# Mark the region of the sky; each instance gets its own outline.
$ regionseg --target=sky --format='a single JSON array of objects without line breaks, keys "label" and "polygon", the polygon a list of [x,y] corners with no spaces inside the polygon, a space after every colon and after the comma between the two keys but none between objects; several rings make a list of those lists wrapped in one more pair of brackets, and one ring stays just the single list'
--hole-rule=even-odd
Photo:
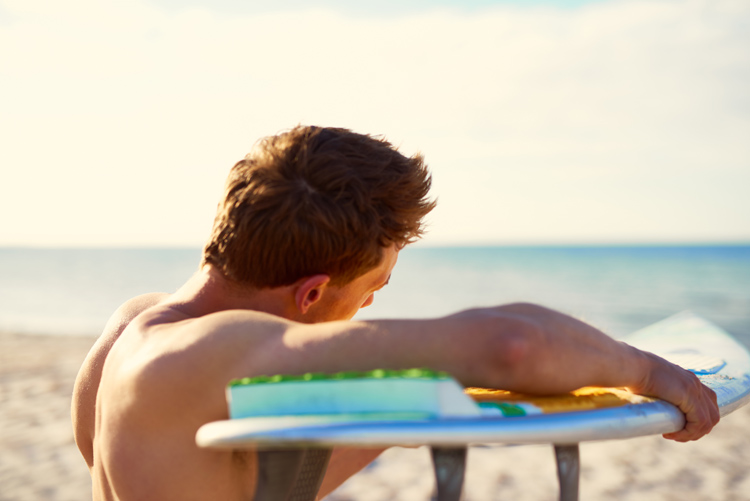
[{"label": "sky", "polygon": [[207,238],[226,174],[259,138],[302,124],[329,125],[386,137],[408,156],[421,151],[432,171],[438,207],[429,218],[424,245],[577,244],[750,242],[750,3],[744,0],[664,1],[513,1],[473,0],[346,2],[342,0],[251,2],[236,0],[0,0],[0,246],[199,246]]}]

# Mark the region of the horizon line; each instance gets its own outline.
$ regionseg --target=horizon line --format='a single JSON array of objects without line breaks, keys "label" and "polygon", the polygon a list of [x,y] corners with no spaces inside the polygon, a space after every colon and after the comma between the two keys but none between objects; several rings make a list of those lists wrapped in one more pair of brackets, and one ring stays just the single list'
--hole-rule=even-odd
[{"label": "horizon line", "polygon": [[[750,247],[750,239],[744,240],[731,240],[697,241],[692,240],[678,241],[614,241],[608,242],[584,241],[574,242],[576,241],[522,242],[446,242],[425,243],[420,241],[409,245],[410,248],[539,248],[543,247],[554,248],[612,248],[635,247]],[[138,244],[132,245],[30,245],[0,244],[0,250],[198,250],[202,249],[203,245],[158,245]]]}]

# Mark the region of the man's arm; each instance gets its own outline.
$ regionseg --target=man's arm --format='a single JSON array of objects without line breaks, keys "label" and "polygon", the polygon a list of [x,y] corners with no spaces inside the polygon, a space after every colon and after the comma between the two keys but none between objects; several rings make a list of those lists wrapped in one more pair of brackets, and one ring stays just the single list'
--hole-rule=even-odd
[{"label": "man's arm", "polygon": [[679,441],[695,440],[709,432],[719,419],[715,394],[701,383],[693,374],[660,358],[613,339],[591,326],[561,313],[531,304],[513,304],[499,307],[470,310],[439,319],[423,320],[384,320],[364,322],[335,322],[306,325],[292,323],[256,345],[242,364],[255,374],[326,372],[388,368],[428,367],[449,372],[466,386],[483,386],[537,394],[550,394],[570,391],[583,386],[625,387],[637,393],[661,398],[679,407],[687,416],[684,430],[664,436]]}]

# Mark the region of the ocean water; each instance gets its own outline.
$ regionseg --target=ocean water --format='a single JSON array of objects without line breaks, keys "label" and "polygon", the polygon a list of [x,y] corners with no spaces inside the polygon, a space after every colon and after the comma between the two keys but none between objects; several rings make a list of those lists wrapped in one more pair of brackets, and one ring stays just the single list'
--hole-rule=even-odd
[{"label": "ocean water", "polygon": [[[375,295],[375,303],[358,314],[357,318],[420,318],[440,316],[471,307],[495,305],[518,301],[534,302],[560,310],[590,322],[617,338],[678,312],[688,309],[715,322],[750,347],[750,245],[716,246],[533,247],[412,247],[403,249],[389,285]],[[0,248],[0,330],[14,332],[97,335],[118,305],[137,294],[156,291],[173,292],[199,267],[200,249],[36,249]]]}]

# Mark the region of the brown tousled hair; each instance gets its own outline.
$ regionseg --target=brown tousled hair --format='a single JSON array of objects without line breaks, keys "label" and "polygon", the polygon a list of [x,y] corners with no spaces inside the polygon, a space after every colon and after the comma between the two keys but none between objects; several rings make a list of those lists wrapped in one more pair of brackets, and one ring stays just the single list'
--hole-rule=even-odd
[{"label": "brown tousled hair", "polygon": [[219,205],[211,236],[203,251],[203,264],[211,263],[229,279],[241,285],[262,288],[289,285],[304,277],[322,273],[330,275],[332,285],[344,285],[381,263],[383,248],[393,244],[401,247],[419,238],[424,230],[422,219],[436,204],[426,198],[432,181],[421,155],[406,158],[384,139],[358,134],[346,129],[299,126],[283,134],[262,139],[246,157],[234,165],[227,180],[224,196]]}]

